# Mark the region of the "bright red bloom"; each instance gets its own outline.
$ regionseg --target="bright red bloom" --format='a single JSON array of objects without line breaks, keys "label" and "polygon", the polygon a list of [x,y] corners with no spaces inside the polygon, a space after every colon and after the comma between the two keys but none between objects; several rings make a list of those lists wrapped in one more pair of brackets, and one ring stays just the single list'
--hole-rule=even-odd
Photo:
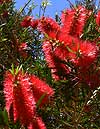
[{"label": "bright red bloom", "polygon": [[5,77],[4,80],[5,78],[4,83],[4,92],[6,104],[6,109],[8,113],[9,116],[10,114],[9,115],[11,105],[12,104],[14,99],[13,94],[13,87],[14,85],[13,84],[15,79],[14,78],[12,74],[8,71],[5,73]]},{"label": "bright red bloom", "polygon": [[30,26],[34,29],[36,29],[37,25],[38,27],[39,21],[40,20],[36,19],[32,21],[31,20],[31,25]]},{"label": "bright red bloom", "polygon": [[33,121],[33,123],[28,126],[28,129],[46,129],[46,127],[41,118],[42,117],[35,117]]},{"label": "bright red bloom", "polygon": [[68,10],[63,11],[62,14],[61,18],[63,26],[62,24],[62,28],[61,28],[63,33],[66,34],[74,36],[78,36],[78,37],[82,34],[84,26],[86,22],[86,21],[91,14],[91,11],[89,11],[85,8],[81,6],[78,6],[78,7],[74,9]]},{"label": "bright red bloom", "polygon": [[31,26],[31,25],[33,21],[33,17],[29,16],[28,16],[24,17],[24,18],[21,23],[22,28],[23,27],[27,27]]},{"label": "bright red bloom", "polygon": [[42,17],[40,20],[40,22],[38,28],[39,30],[45,34],[46,34],[51,38],[56,38],[56,34],[57,34],[60,28],[60,27],[56,21],[51,18],[47,17]]},{"label": "bright red bloom", "polygon": [[62,13],[61,19],[62,23],[62,28],[61,28],[63,33],[70,34],[70,29],[72,28],[74,16],[75,14],[75,10],[64,10]]},{"label": "bright red bloom", "polygon": [[70,36],[72,35],[67,35],[66,33],[61,30],[61,31],[58,32],[57,36],[57,40],[66,47],[72,45],[74,43],[72,42],[77,42],[78,38],[76,37]]},{"label": "bright red bloom", "polygon": [[91,64],[96,60],[97,56],[97,52],[98,50],[96,45],[92,43],[88,42],[87,41],[83,42],[79,40],[79,42],[74,42],[72,46],[73,47],[68,48],[70,49],[69,54],[69,60],[75,64],[75,65],[80,67],[81,68],[85,68],[85,69],[89,67],[90,67]]},{"label": "bright red bloom", "polygon": [[67,48],[62,44],[60,45],[54,49],[53,55],[55,62],[56,68],[59,76],[60,75],[65,75],[70,73],[71,71],[71,70],[67,65],[68,60],[67,62],[68,56],[68,54],[69,52]]},{"label": "bright red bloom", "polygon": [[4,83],[4,91],[6,102],[6,107],[7,111],[9,114],[10,116],[10,109],[12,104],[13,111],[14,121],[20,120],[21,124],[26,126],[30,124],[32,121],[36,112],[36,103],[34,99],[32,91],[30,89],[30,83],[29,79],[30,79],[27,74],[24,74],[20,71],[17,75],[13,75],[9,72],[6,72]]},{"label": "bright red bloom", "polygon": [[[6,109],[8,113],[9,117],[13,115],[14,121],[15,123],[18,119],[20,121],[22,125],[29,127],[32,124],[32,126],[41,129],[45,129],[45,126],[42,121],[41,118],[35,118],[36,116],[36,104],[40,98],[44,95],[45,95],[41,103],[41,105],[48,102],[49,99],[54,93],[53,89],[51,88],[44,82],[37,77],[33,75],[30,75],[26,73],[21,72],[23,71],[18,71],[17,75],[15,69],[15,73],[12,74],[10,71],[7,71],[5,75],[4,82],[4,92],[6,103]],[[10,111],[12,110],[12,115]],[[33,125],[36,124],[38,125]],[[33,124],[31,123],[35,123]],[[12,106],[12,109],[11,108]]]},{"label": "bright red bloom", "polygon": [[57,73],[56,65],[55,64],[55,60],[53,56],[53,47],[51,42],[47,41],[43,42],[43,47],[42,45],[45,56],[45,58],[49,68],[51,69],[53,79],[58,80],[60,79],[58,75],[54,73]]},{"label": "bright red bloom", "polygon": [[45,58],[47,62],[48,66],[51,70],[52,76],[54,80],[60,80],[58,79],[62,78],[62,76],[67,74],[71,71],[70,70],[66,64],[65,65],[63,61],[67,62],[68,51],[66,47],[63,45],[62,44],[58,46],[53,46],[53,43],[48,41],[45,41],[43,44],[43,49],[45,56]]},{"label": "bright red bloom", "polygon": [[55,56],[59,58],[59,59],[63,61],[67,61],[69,51],[68,50],[65,46],[66,45],[60,44],[59,46],[55,47],[54,51],[53,52]]},{"label": "bright red bloom", "polygon": [[59,59],[58,57],[54,56],[55,64],[56,68],[55,69],[51,69],[51,72],[55,78],[54,74],[55,75],[57,76],[58,75],[60,79],[64,79],[65,76],[71,72],[71,69],[68,67],[67,62],[65,62]]},{"label": "bright red bloom", "polygon": [[30,77],[30,81],[32,85],[31,85],[33,93],[36,103],[37,103],[40,98],[44,96],[43,100],[42,100],[40,105],[42,105],[46,103],[48,103],[48,101],[50,98],[50,97],[54,95],[54,93],[53,89],[49,87],[49,85],[45,83],[45,82],[41,80],[37,77],[33,75],[31,76]]},{"label": "bright red bloom", "polygon": [[55,66],[55,64],[53,60],[53,55],[52,57],[53,53],[53,47],[52,42],[47,41],[43,42],[43,43],[42,47],[45,54],[45,58],[49,66],[49,67],[54,68]]},{"label": "bright red bloom", "polygon": [[96,22],[99,27],[100,25],[100,10],[99,10],[96,17]]}]

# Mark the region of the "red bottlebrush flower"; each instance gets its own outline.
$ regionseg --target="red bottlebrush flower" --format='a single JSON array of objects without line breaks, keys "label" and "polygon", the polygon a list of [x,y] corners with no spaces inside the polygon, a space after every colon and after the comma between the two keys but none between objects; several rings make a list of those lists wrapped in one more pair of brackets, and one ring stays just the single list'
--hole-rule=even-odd
[{"label": "red bottlebrush flower", "polygon": [[86,22],[86,21],[91,14],[91,11],[85,10],[87,9],[81,6],[77,6],[79,7],[74,9],[68,10],[66,10],[62,12],[62,17],[61,17],[63,25],[62,24],[62,28],[61,28],[63,33],[68,34],[74,36],[78,36],[78,37],[82,34],[84,26]]},{"label": "red bottlebrush flower", "polygon": [[51,18],[47,17],[42,17],[40,20],[40,22],[38,28],[39,30],[45,34],[46,34],[51,38],[56,38],[56,34],[57,34],[60,28],[60,27],[56,21]]},{"label": "red bottlebrush flower", "polygon": [[13,88],[14,78],[12,74],[8,71],[5,73],[4,84],[4,92],[6,104],[6,109],[8,113],[9,116],[10,114],[9,115],[11,105],[13,102],[14,97],[13,96]]},{"label": "red bottlebrush flower", "polygon": [[45,56],[45,58],[47,62],[48,66],[51,70],[52,76],[54,80],[59,80],[61,76],[68,74],[70,71],[70,70],[67,66],[67,65],[61,62],[65,61],[67,62],[68,51],[66,47],[65,46],[61,44],[61,45],[57,47],[53,50],[53,43],[48,42],[50,41],[45,41],[43,44],[43,49]]},{"label": "red bottlebrush flower", "polygon": [[65,46],[66,45],[61,44],[55,48],[53,53],[54,53],[55,56],[59,58],[59,59],[63,61],[67,61],[69,51],[68,50]]},{"label": "red bottlebrush flower", "polygon": [[55,61],[56,68],[59,74],[61,75],[65,75],[70,73],[71,71],[71,70],[67,65],[67,61],[68,63],[67,58],[68,60],[68,55],[69,51],[68,50],[65,46],[61,44],[62,45],[60,45],[57,47],[55,49],[53,53],[53,54]]},{"label": "red bottlebrush flower", "polygon": [[4,80],[4,93],[6,101],[6,107],[8,114],[11,106],[11,104],[12,104],[14,120],[16,122],[18,120],[20,120],[21,124],[25,126],[28,126],[33,120],[36,110],[36,105],[33,95],[32,91],[30,89],[30,76],[29,78],[28,74],[23,74],[20,70],[19,73],[17,75],[13,75],[9,72],[7,72]]},{"label": "red bottlebrush flower", "polygon": [[85,68],[85,69],[90,67],[91,64],[96,60],[97,56],[97,46],[96,45],[86,41],[84,42],[78,41],[80,42],[74,42],[74,43],[70,49],[69,56],[70,61],[74,63],[75,65],[80,67],[81,68]]},{"label": "red bottlebrush flower", "polygon": [[30,26],[34,29],[36,29],[39,23],[39,20],[37,19],[32,21],[31,20],[31,25]]},{"label": "red bottlebrush flower", "polygon": [[[73,9],[66,9],[68,10],[63,10],[61,16],[62,25],[64,25],[64,24],[68,22],[68,23],[71,23],[71,22],[73,19],[74,13],[75,15],[75,10]],[[70,19],[69,19],[68,18],[70,14]],[[67,21],[70,20],[68,21],[70,22]]]},{"label": "red bottlebrush flower", "polygon": [[23,58],[27,58],[28,55],[26,51],[27,47],[27,44],[26,43],[22,43],[18,46],[18,50],[20,54]]},{"label": "red bottlebrush flower", "polygon": [[58,32],[57,36],[57,40],[61,43],[65,45],[65,47],[72,45],[73,42],[77,42],[77,38],[74,37],[70,35],[65,34],[65,32],[63,32],[62,30]]},{"label": "red bottlebrush flower", "polygon": [[45,56],[45,58],[50,68],[54,68],[55,66],[55,64],[53,58],[53,49],[52,51],[53,48],[52,43],[48,41],[45,41],[45,43],[44,41],[42,46]]},{"label": "red bottlebrush flower", "polygon": [[53,96],[54,92],[53,89],[48,86],[50,85],[48,85],[43,81],[41,80],[37,77],[33,75],[31,76],[30,77],[30,81],[32,85],[32,89],[34,97],[36,102],[38,102],[39,98],[40,99],[43,95],[44,97],[40,105],[44,105],[42,104],[47,103],[50,97]]},{"label": "red bottlebrush flower", "polygon": [[28,126],[28,129],[46,129],[46,127],[44,123],[43,122],[41,117],[35,117],[33,121],[33,123]]},{"label": "red bottlebrush flower", "polygon": [[26,16],[21,23],[22,28],[23,27],[27,27],[31,26],[31,25],[33,21],[33,17],[29,16]]},{"label": "red bottlebrush flower", "polygon": [[55,71],[52,69],[51,73],[59,76],[60,79],[63,79],[64,77],[65,76],[71,72],[71,69],[67,66],[67,62],[62,63],[63,61],[58,58],[59,57],[54,56],[55,61],[56,71]]},{"label": "red bottlebrush flower", "polygon": [[67,34],[71,33],[70,32],[71,27],[72,28],[73,21],[75,13],[75,10],[64,10],[62,13],[61,19],[62,23],[62,29],[61,27],[62,31],[63,32]]},{"label": "red bottlebrush flower", "polygon": [[58,80],[60,79],[58,75],[56,74],[52,74],[54,73],[58,72],[57,71],[55,63],[55,60],[53,56],[53,49],[52,51],[53,48],[52,43],[48,41],[44,41],[46,42],[43,42],[43,47],[42,45],[45,56],[45,59],[48,65],[48,66],[51,70],[53,79]]},{"label": "red bottlebrush flower", "polygon": [[96,22],[99,27],[100,25],[100,11],[98,11],[96,18]]}]

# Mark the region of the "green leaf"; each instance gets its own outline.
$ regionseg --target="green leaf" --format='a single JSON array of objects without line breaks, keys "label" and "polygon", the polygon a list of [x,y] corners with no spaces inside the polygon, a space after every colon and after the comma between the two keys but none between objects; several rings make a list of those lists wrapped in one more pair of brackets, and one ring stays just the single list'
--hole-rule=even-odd
[{"label": "green leaf", "polygon": [[46,93],[44,93],[40,98],[37,103],[36,106],[39,107],[39,106],[46,95]]},{"label": "green leaf", "polygon": [[71,49],[67,46],[66,45],[67,50],[72,53],[76,54],[76,52]]},{"label": "green leaf", "polygon": [[22,69],[22,65],[21,65],[17,67],[16,70],[15,74],[16,76],[21,69]]},{"label": "green leaf", "polygon": [[8,114],[5,108],[4,109],[4,110],[2,114],[4,119],[5,124],[9,125],[8,118]]},{"label": "green leaf", "polygon": [[8,70],[14,75],[14,64],[12,64],[11,67],[12,68]]},{"label": "green leaf", "polygon": [[2,38],[2,42],[4,42],[8,40],[9,39],[4,38],[3,40]]},{"label": "green leaf", "polygon": [[0,108],[0,124],[2,121],[2,110]]}]

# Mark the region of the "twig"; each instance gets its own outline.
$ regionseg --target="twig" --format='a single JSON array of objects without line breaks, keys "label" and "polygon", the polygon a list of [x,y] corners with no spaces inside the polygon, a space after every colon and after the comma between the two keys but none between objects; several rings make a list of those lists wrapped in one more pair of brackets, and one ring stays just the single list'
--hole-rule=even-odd
[{"label": "twig", "polygon": [[39,19],[41,16],[41,6],[40,4],[39,11]]},{"label": "twig", "polygon": [[68,2],[70,2],[68,3],[72,6],[71,7],[75,9],[74,5],[72,4],[70,0],[65,0]]},{"label": "twig", "polygon": [[31,1],[32,0],[29,0],[24,6],[21,10],[20,13],[21,14],[27,6]]}]

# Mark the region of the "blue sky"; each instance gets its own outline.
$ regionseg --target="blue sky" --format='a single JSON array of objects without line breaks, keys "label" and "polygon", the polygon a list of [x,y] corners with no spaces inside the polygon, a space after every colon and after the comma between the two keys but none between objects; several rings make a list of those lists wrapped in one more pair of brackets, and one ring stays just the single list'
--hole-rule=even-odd
[{"label": "blue sky", "polygon": [[[69,2],[68,4],[67,0],[50,0],[52,4],[53,5],[48,6],[46,11],[46,15],[49,16],[54,16],[57,11],[59,15],[60,13],[63,9],[70,7],[69,6]],[[24,6],[24,4],[29,0],[15,0],[16,2],[16,8],[19,9]],[[39,12],[39,6],[41,2],[41,0],[32,0],[37,4],[39,5],[34,9],[36,10],[33,10],[33,14],[38,14]],[[71,0],[71,1],[73,4],[75,0]]]}]

